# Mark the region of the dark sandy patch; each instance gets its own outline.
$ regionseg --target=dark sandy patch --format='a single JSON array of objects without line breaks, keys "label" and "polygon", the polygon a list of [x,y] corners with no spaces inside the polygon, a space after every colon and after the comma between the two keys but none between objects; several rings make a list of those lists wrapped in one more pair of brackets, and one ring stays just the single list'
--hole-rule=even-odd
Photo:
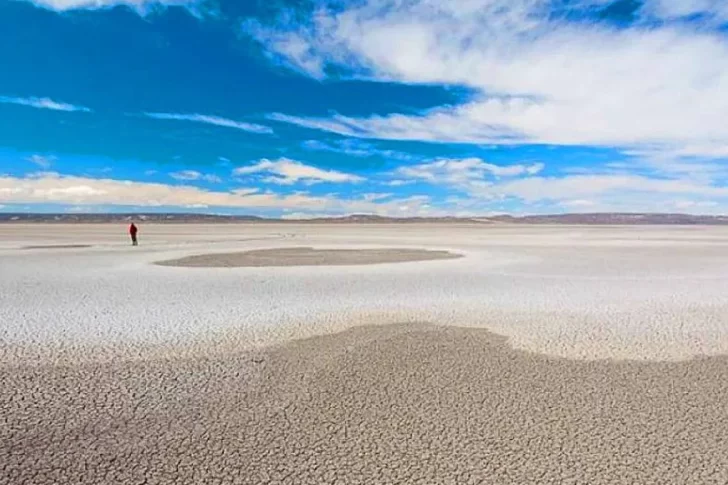
[{"label": "dark sandy patch", "polygon": [[408,325],[360,328],[340,334],[294,342],[257,353],[215,358],[69,366],[0,369],[0,482],[14,484],[97,483],[342,484],[626,484],[728,484],[728,358],[706,358],[683,363],[589,362],[556,359],[513,350],[501,338],[482,330]]},{"label": "dark sandy patch", "polygon": [[81,244],[59,244],[55,245],[30,245],[19,248],[25,250],[38,249],[69,249],[84,248],[88,248],[92,247],[91,245]]},{"label": "dark sandy patch", "polygon": [[413,249],[361,249],[357,250],[323,249],[298,247],[294,248],[279,248],[230,253],[196,255],[173,260],[157,262],[156,264],[166,266],[197,267],[274,267],[297,266],[327,266],[360,265],[409,262],[460,258],[460,255],[444,251],[436,251]]}]

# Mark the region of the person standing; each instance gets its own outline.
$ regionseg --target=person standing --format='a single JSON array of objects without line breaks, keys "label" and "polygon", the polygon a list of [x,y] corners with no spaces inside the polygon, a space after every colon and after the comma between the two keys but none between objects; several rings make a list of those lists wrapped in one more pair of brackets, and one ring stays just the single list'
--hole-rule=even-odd
[{"label": "person standing", "polygon": [[138,230],[137,226],[132,222],[129,227],[129,232],[132,242],[133,247],[138,245],[138,243],[137,236]]}]

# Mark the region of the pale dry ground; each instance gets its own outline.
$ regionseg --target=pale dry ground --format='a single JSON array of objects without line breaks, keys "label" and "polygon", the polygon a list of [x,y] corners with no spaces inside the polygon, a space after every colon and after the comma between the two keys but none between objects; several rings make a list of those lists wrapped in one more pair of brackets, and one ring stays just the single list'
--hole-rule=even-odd
[{"label": "pale dry ground", "polygon": [[[728,484],[728,358],[728,291],[728,228],[570,227],[248,225],[244,226],[142,226],[141,247],[131,248],[120,226],[0,226],[0,484],[93,483],[453,483]],[[202,254],[299,247],[342,250],[428,249],[464,255],[458,259],[350,266],[219,268],[163,267],[154,262]],[[408,324],[353,327],[357,325],[425,321],[446,326]]]},{"label": "pale dry ground", "polygon": [[215,268],[228,267],[279,267],[302,266],[347,266],[392,263],[414,262],[447,259],[456,259],[462,256],[445,251],[432,251],[412,249],[360,249],[352,250],[341,249],[337,250],[298,247],[255,250],[238,252],[196,255],[170,260],[160,261],[155,264],[164,266]]},{"label": "pale dry ground", "polygon": [[[140,247],[130,247],[125,225],[0,225],[0,305],[3,323],[0,327],[0,362],[69,358],[71,363],[80,359],[114,358],[119,355],[202,354],[261,345],[344,330],[356,325],[422,321],[458,326],[483,327],[509,338],[511,345],[524,350],[579,359],[615,358],[677,360],[697,355],[728,354],[728,227],[625,227],[442,225],[327,225],[319,224],[199,225],[140,225]],[[155,262],[198,255],[303,247],[325,250],[385,250],[392,249],[445,251],[465,256],[459,259],[351,266],[256,267],[242,268],[184,268],[159,266]],[[89,248],[67,247],[87,243]]]},{"label": "pale dry ground", "polygon": [[559,484],[722,485],[728,483],[728,358],[718,357],[671,363],[583,361],[550,358],[511,349],[502,338],[480,329],[461,329],[412,324],[361,328],[334,335],[293,342],[253,353],[240,353],[217,358],[157,360],[56,367],[30,367],[0,370],[0,403],[5,414],[0,436],[0,483],[17,484],[363,484]]}]

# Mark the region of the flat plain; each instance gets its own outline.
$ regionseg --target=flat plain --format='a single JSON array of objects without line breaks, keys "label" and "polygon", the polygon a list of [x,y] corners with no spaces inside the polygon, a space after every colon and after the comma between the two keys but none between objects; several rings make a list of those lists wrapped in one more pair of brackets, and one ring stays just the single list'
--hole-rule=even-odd
[{"label": "flat plain", "polygon": [[706,483],[728,483],[728,427],[728,228],[700,226],[530,226],[471,224],[299,224],[141,225],[140,247],[130,247],[123,225],[5,225],[0,230],[0,483],[242,483]]}]

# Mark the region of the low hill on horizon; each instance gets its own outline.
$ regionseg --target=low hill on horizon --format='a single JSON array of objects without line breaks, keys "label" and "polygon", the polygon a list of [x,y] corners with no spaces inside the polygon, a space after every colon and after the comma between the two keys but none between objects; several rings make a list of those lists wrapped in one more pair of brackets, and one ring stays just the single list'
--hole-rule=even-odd
[{"label": "low hill on horizon", "polygon": [[505,215],[476,217],[416,217],[398,218],[374,215],[358,214],[339,217],[329,217],[305,219],[285,219],[267,218],[245,215],[224,215],[181,213],[90,213],[84,214],[0,213],[0,223],[122,223],[133,221],[151,223],[318,223],[344,224],[348,223],[371,224],[406,223],[516,224],[540,225],[549,224],[614,225],[728,225],[728,215],[696,215],[673,213],[576,213],[520,216]]}]

